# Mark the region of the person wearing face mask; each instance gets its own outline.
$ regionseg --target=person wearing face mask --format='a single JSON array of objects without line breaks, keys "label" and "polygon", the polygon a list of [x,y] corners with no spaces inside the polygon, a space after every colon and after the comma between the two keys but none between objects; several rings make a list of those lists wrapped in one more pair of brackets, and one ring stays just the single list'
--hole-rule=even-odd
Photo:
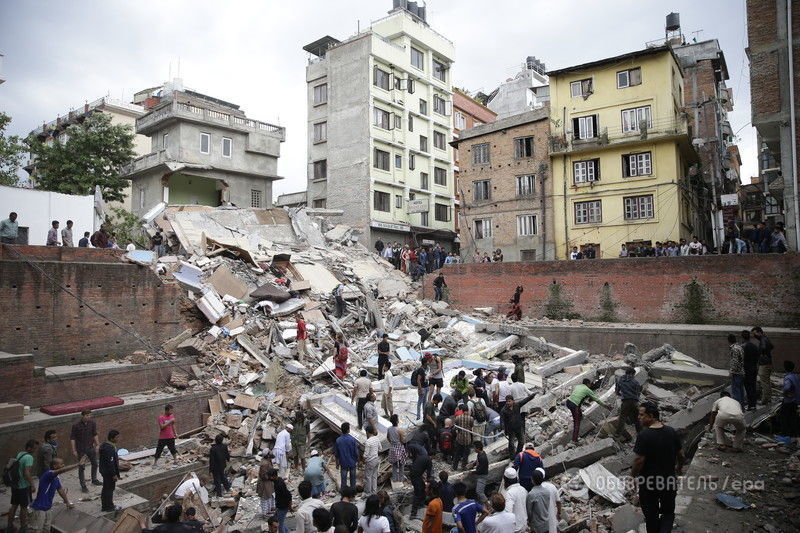
[{"label": "person wearing face mask", "polygon": [[46,471],[50,470],[50,466],[52,462],[58,455],[57,450],[58,446],[57,439],[58,435],[56,430],[46,430],[44,435],[44,439],[37,452],[34,465],[34,472],[37,478],[43,475]]}]

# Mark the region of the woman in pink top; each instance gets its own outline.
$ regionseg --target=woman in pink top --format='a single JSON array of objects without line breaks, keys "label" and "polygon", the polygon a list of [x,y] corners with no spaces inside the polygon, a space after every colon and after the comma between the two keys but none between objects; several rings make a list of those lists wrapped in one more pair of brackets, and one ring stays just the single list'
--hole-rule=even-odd
[{"label": "woman in pink top", "polygon": [[155,453],[155,459],[153,464],[156,465],[162,453],[165,446],[169,449],[174,461],[177,463],[177,451],[175,445],[175,441],[177,437],[177,432],[175,426],[175,417],[173,413],[173,405],[166,405],[164,414],[158,417],[158,424],[160,429],[158,441]]}]

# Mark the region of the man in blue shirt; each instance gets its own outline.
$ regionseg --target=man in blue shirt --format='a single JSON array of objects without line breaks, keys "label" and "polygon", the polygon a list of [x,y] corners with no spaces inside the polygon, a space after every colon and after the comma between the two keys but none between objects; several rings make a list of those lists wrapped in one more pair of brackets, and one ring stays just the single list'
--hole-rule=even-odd
[{"label": "man in blue shirt", "polygon": [[798,442],[800,434],[800,424],[798,420],[798,401],[800,398],[800,377],[795,371],[795,365],[793,361],[787,360],[784,363],[784,369],[786,373],[784,377],[782,390],[783,396],[779,413],[781,422],[781,430],[785,436],[789,437]]},{"label": "man in blue shirt", "polygon": [[64,467],[64,461],[60,458],[53,458],[49,467],[39,478],[39,485],[37,494],[31,506],[32,511],[28,529],[29,533],[50,532],[52,523],[52,506],[56,491],[61,496],[67,508],[71,509],[75,506],[68,499],[67,492],[62,486],[58,476],[77,467],[86,463],[88,457],[84,455],[79,463]]},{"label": "man in blue shirt", "polygon": [[358,442],[350,433],[350,423],[344,422],[341,426],[341,433],[343,434],[336,439],[334,447],[335,457],[340,468],[341,480],[341,488],[348,486],[347,481],[347,477],[349,473],[350,482],[349,487],[356,488],[356,467],[359,457],[359,446]]},{"label": "man in blue shirt", "polygon": [[483,506],[473,500],[466,498],[466,494],[467,486],[462,482],[457,482],[453,486],[457,504],[453,508],[453,520],[457,527],[460,533],[476,533],[476,519],[478,514],[483,512]]}]

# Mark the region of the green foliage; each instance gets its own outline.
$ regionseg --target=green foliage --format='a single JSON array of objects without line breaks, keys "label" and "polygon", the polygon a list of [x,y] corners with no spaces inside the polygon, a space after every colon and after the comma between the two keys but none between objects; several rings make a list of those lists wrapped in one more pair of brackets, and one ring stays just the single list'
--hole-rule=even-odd
[{"label": "green foliage", "polygon": [[5,131],[6,127],[11,121],[11,117],[0,111],[0,185],[16,185],[18,182],[17,172],[19,168],[26,148],[18,136],[6,136]]},{"label": "green foliage", "polygon": [[563,288],[561,284],[554,281],[549,287],[549,297],[545,309],[545,317],[556,320],[565,319],[571,319],[580,318],[579,314],[572,311],[572,303],[566,299],[562,293]]},{"label": "green foliage", "polygon": [[99,186],[106,201],[124,201],[123,191],[130,182],[119,176],[119,168],[134,159],[134,134],[130,125],[112,124],[110,115],[103,113],[93,113],[83,123],[69,126],[66,131],[67,138],[66,142],[57,142],[47,145],[36,139],[29,140],[31,152],[37,156],[36,167],[36,188],[69,194],[86,195],[94,194],[95,185]]},{"label": "green foliage", "polygon": [[684,285],[684,289],[683,300],[676,307],[679,313],[679,319],[688,324],[705,324],[711,322],[711,315],[713,308],[709,299],[706,286],[694,279],[691,282]]},{"label": "green foliage", "polygon": [[601,290],[600,299],[600,307],[601,313],[598,317],[598,321],[611,322],[616,322],[618,319],[616,312],[616,310],[619,304],[613,300],[613,298],[610,285],[606,282]]},{"label": "green foliage", "polygon": [[128,243],[132,243],[139,249],[149,249],[149,238],[142,228],[142,222],[138,217],[123,209],[118,207],[113,207],[110,209],[112,214],[107,217],[106,224],[106,228],[110,235],[114,236],[119,247],[124,249]]}]

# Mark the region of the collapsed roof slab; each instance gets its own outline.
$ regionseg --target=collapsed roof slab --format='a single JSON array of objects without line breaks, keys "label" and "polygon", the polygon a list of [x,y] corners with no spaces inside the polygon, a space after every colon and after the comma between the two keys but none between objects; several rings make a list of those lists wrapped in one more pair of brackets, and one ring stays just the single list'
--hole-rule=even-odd
[{"label": "collapsed roof slab", "polygon": [[659,362],[654,364],[649,370],[651,376],[664,381],[676,382],[692,384],[700,386],[710,386],[722,384],[726,382],[730,379],[730,374],[728,370],[719,369],[708,367],[702,367],[671,363],[663,363]]},{"label": "collapsed roof slab", "polygon": [[545,378],[561,371],[566,367],[585,363],[588,358],[588,352],[581,350],[579,350],[563,356],[538,366],[533,369],[533,373]]},{"label": "collapsed roof slab", "polygon": [[571,468],[582,468],[590,465],[605,457],[612,455],[617,452],[617,447],[615,441],[611,438],[604,438],[576,448],[566,450],[561,453],[553,456],[543,458],[547,477],[550,478]]},{"label": "collapsed roof slab", "polygon": [[[333,430],[341,434],[341,425],[347,421],[350,425],[350,434],[363,446],[367,438],[365,431],[358,429],[356,409],[350,399],[339,393],[327,393],[309,397],[308,402],[311,410]],[[378,434],[382,443],[381,450],[386,452],[389,448],[389,444],[385,434],[392,423],[379,415],[378,422]]]}]

